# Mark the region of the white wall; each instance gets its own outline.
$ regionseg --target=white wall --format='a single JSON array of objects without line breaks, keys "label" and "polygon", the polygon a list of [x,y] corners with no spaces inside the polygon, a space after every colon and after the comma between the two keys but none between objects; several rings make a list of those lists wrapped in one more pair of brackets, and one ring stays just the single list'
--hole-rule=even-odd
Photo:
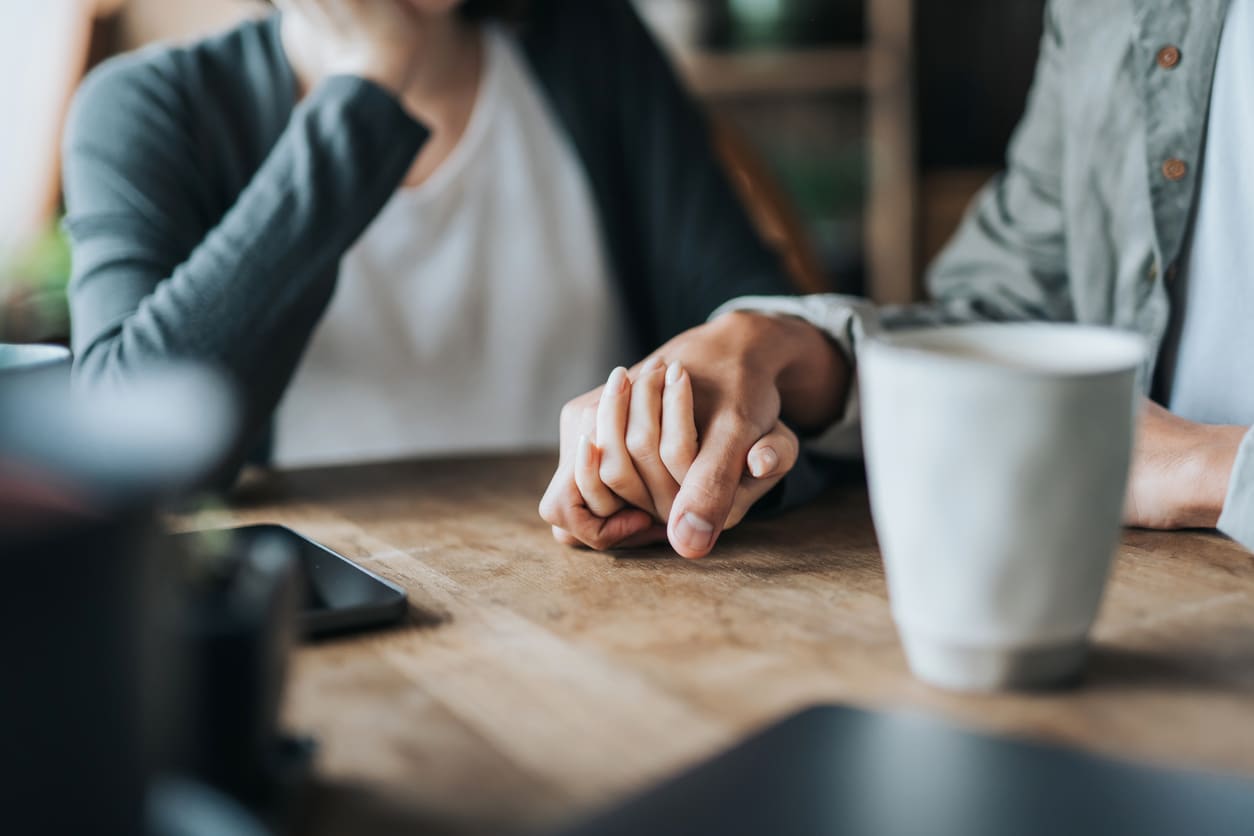
[{"label": "white wall", "polygon": [[87,0],[40,0],[36,2],[6,2],[0,3],[0,258],[48,224],[56,204],[59,136],[66,106],[85,62],[91,3]]}]

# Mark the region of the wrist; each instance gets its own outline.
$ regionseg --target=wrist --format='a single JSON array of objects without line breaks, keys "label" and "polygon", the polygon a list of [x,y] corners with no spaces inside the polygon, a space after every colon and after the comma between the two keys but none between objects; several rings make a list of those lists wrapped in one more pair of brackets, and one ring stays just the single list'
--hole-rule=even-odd
[{"label": "wrist", "polygon": [[1200,473],[1198,502],[1194,512],[1203,527],[1211,528],[1216,526],[1225,504],[1237,454],[1246,432],[1245,428],[1236,426],[1208,426],[1207,439],[1199,451]]}]

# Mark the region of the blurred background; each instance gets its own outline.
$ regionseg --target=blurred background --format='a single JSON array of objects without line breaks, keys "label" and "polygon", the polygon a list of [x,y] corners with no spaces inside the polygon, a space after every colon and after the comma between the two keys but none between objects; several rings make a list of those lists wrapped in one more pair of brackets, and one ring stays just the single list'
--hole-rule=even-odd
[{"label": "blurred background", "polygon": [[[955,228],[971,196],[1002,164],[1006,142],[1020,115],[1035,61],[1045,0],[633,0],[671,54],[685,79],[712,114],[721,151],[761,229],[786,253],[799,288],[864,294],[882,302],[904,302],[919,296],[922,268]],[[59,216],[58,145],[66,108],[79,81],[93,65],[116,53],[163,40],[195,38],[267,9],[253,0],[46,0],[0,5],[0,110],[8,129],[0,138],[0,342],[64,341],[69,334],[64,295],[70,257],[56,224]]]}]

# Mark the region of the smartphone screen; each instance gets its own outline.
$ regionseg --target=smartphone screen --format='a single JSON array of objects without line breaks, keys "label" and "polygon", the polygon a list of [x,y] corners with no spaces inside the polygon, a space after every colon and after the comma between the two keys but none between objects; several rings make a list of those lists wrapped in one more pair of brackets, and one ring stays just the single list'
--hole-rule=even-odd
[{"label": "smartphone screen", "polygon": [[217,554],[247,553],[262,539],[279,539],[294,558],[303,591],[301,629],[306,636],[315,637],[388,625],[402,619],[407,609],[406,593],[402,588],[370,572],[326,547],[283,526],[266,524],[178,535],[174,536],[202,554],[207,550]]}]

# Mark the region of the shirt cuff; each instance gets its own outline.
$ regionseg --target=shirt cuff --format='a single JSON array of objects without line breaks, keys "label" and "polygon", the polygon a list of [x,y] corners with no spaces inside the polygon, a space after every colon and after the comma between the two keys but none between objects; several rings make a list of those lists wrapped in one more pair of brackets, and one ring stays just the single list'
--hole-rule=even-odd
[{"label": "shirt cuff", "polygon": [[710,320],[735,311],[744,311],[800,318],[824,332],[840,349],[850,365],[850,386],[842,416],[831,426],[819,435],[806,441],[806,446],[816,452],[845,457],[861,455],[860,411],[856,369],[857,346],[863,338],[879,330],[879,323],[874,305],[865,299],[837,294],[814,294],[803,296],[745,296],[728,301],[711,313]]},{"label": "shirt cuff", "polygon": [[1233,467],[1227,494],[1218,524],[1219,530],[1247,549],[1254,551],[1254,429],[1245,435],[1239,448]]}]

